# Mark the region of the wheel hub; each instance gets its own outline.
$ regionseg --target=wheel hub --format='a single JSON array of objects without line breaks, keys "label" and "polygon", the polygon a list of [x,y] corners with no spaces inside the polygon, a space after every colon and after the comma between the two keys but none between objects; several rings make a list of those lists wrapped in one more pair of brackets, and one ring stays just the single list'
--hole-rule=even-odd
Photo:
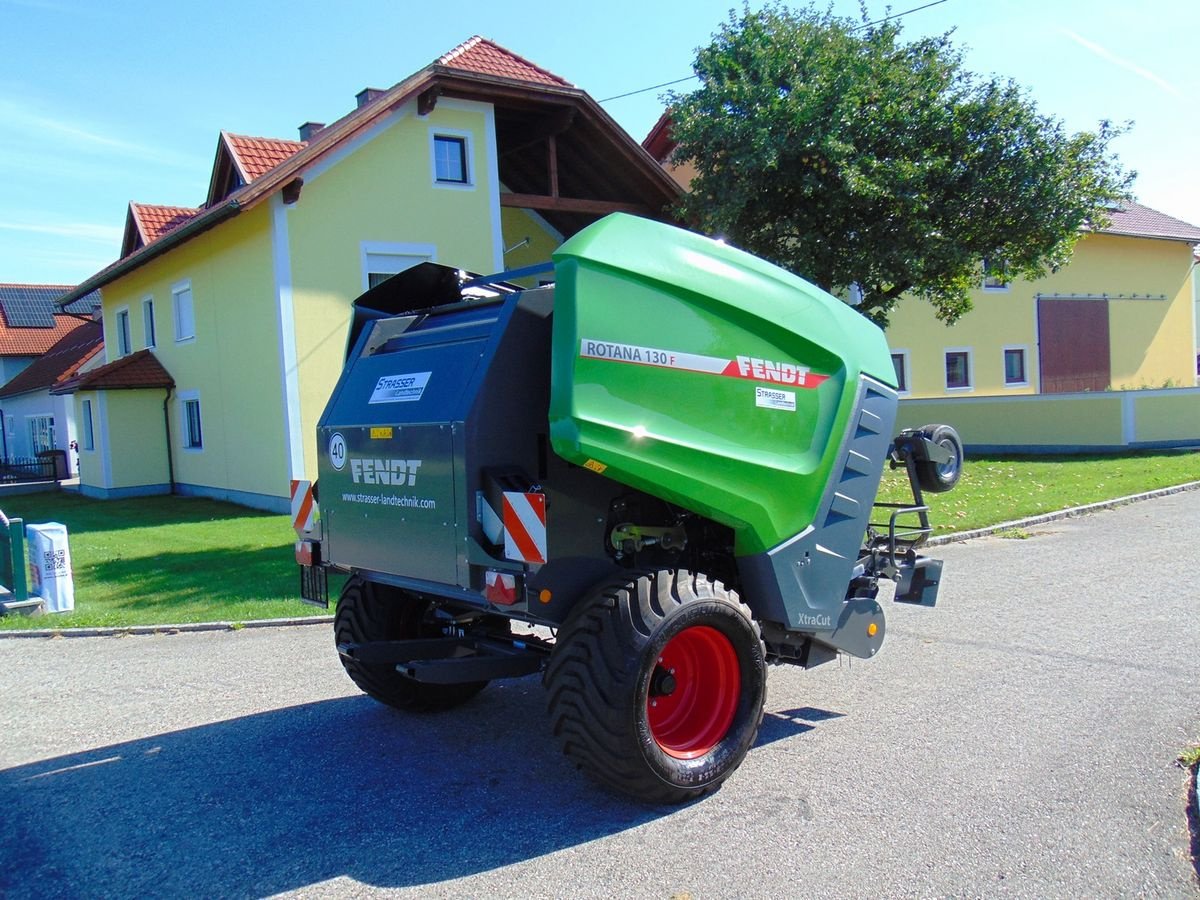
[{"label": "wheel hub", "polygon": [[741,693],[741,676],[736,649],[727,636],[712,626],[698,625],[684,629],[665,645],[651,675],[647,699],[646,713],[652,736],[662,751],[677,759],[693,759],[712,751],[728,733],[735,717]]}]

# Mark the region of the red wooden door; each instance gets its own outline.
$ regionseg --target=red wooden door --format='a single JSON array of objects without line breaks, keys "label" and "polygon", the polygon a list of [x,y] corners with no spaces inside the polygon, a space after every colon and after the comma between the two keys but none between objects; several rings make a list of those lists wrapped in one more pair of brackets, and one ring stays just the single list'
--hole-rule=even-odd
[{"label": "red wooden door", "polygon": [[1111,382],[1111,369],[1108,300],[1038,299],[1040,391],[1046,393],[1108,390]]}]

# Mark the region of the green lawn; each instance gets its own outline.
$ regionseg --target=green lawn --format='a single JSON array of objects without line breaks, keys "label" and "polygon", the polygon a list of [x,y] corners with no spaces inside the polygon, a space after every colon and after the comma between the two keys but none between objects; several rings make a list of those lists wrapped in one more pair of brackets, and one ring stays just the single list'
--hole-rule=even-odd
[{"label": "green lawn", "polygon": [[[952,492],[925,495],[936,534],[961,532],[1171,486],[1200,481],[1200,452],[1171,452],[1167,451],[1115,456],[968,458],[960,482]],[[911,501],[905,470],[886,471],[880,500]]]},{"label": "green lawn", "polygon": [[[57,521],[68,527],[75,582],[76,608],[74,613],[35,617],[11,616],[0,618],[0,628],[53,628],[246,620],[319,614],[324,611],[300,602],[289,517],[255,512],[235,505],[197,499],[161,497],[105,502],[89,500],[71,493],[14,496],[3,503],[4,514],[30,523]],[[1043,513],[1200,480],[1200,453],[1162,452],[1113,457],[1025,458],[968,458],[960,485],[951,493],[927,496],[937,534],[966,531]],[[885,472],[881,500],[911,500],[903,470]],[[331,578],[331,594],[339,587]]]},{"label": "green lawn", "polygon": [[3,501],[4,514],[31,523],[57,521],[67,525],[74,574],[75,612],[36,617],[10,616],[0,618],[0,628],[35,628],[230,621],[320,614],[324,611],[298,600],[298,574],[293,551],[294,536],[289,517],[256,512],[236,505],[194,498],[156,497],[116,501],[95,501],[67,492],[14,496]]}]

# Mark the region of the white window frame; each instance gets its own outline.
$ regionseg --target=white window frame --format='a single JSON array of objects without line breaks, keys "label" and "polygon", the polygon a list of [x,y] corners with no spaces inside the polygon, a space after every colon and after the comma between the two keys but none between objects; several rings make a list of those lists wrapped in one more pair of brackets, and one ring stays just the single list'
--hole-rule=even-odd
[{"label": "white window frame", "polygon": [[896,349],[894,348],[890,350],[890,356],[901,356],[901,368],[903,375],[904,386],[898,389],[899,396],[906,396],[912,393],[912,382],[911,355],[909,350],[905,349]]},{"label": "white window frame", "polygon": [[[988,258],[983,258],[983,271],[980,284],[982,290],[989,292],[1006,292],[1010,291],[1011,281],[1001,285],[988,285]],[[1007,267],[1006,261],[1000,259],[1000,264],[1005,272]]]},{"label": "white window frame", "polygon": [[[975,390],[975,369],[973,347],[946,347],[943,351],[943,364],[942,368],[944,388],[946,393],[969,393]],[[967,385],[951,387],[948,382],[946,368],[947,356],[952,353],[962,353],[966,355],[967,365]]]},{"label": "white window frame", "polygon": [[[181,449],[187,453],[202,453],[205,447],[204,440],[203,414],[199,390],[190,390],[178,392],[179,405],[180,439]],[[188,408],[191,403],[197,404],[198,420],[200,427],[200,443],[196,445],[188,445],[190,437],[188,417]]]},{"label": "white window frame", "polygon": [[[171,289],[173,316],[173,328],[175,343],[180,344],[195,342],[196,321],[195,316],[194,296],[190,279],[173,284]],[[180,310],[180,299],[186,291],[188,299],[188,311],[190,319],[190,334],[182,334]]]},{"label": "white window frame", "polygon": [[81,399],[81,405],[82,431],[80,449],[86,452],[95,452],[95,433],[93,415],[93,405],[91,399]]},{"label": "white window frame", "polygon": [[114,329],[116,333],[116,340],[117,358],[121,358],[132,353],[132,340],[130,318],[130,310],[128,306],[124,306],[117,309],[114,314]]},{"label": "white window frame", "polygon": [[[1006,345],[1002,348],[1001,359],[1003,383],[1005,388],[1022,388],[1030,386],[1029,374],[1031,359],[1028,345]],[[1017,382],[1008,382],[1006,358],[1009,351],[1020,351],[1023,355],[1024,380]]]},{"label": "white window frame", "polygon": [[[437,262],[437,247],[432,244],[381,242],[365,241],[360,243],[360,267],[362,275],[362,288],[364,292],[370,288],[370,274],[395,274],[422,262]],[[401,265],[402,261],[413,260],[406,265]]]},{"label": "white window frame", "polygon": [[156,348],[157,325],[154,310],[154,300],[152,295],[143,299],[141,303],[142,311],[144,346],[149,349]]},{"label": "white window frame", "polygon": [[[434,188],[456,190],[475,190],[476,186],[473,145],[475,139],[471,131],[436,127],[430,127],[429,132],[429,153],[431,182]],[[463,141],[466,180],[463,182],[438,180],[437,167],[436,146],[438,137]]]}]

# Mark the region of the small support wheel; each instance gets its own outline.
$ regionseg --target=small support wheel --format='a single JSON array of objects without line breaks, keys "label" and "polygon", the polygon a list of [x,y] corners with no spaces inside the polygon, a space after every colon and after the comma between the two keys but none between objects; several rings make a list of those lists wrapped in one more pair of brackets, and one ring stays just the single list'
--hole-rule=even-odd
[{"label": "small support wheel", "polygon": [[[334,620],[335,644],[357,644],[379,641],[440,637],[441,631],[437,624],[427,620],[431,602],[406,591],[353,576],[347,581],[339,599]],[[475,696],[487,685],[487,681],[456,684],[432,684],[419,682],[397,671],[394,666],[365,664],[339,655],[345,671],[361,690],[376,700],[399,709],[414,711],[432,711],[452,708]]]},{"label": "small support wheel", "polygon": [[735,593],[705,576],[681,570],[660,570],[605,583],[579,603],[562,627],[544,679],[553,729],[566,755],[588,775],[609,788],[652,803],[677,803],[700,797],[716,789],[738,767],[753,744],[762,721],[766,682],[765,651],[757,623]]},{"label": "small support wheel", "polygon": [[917,461],[915,465],[918,482],[922,490],[934,493],[948,492],[956,486],[961,477],[964,455],[962,442],[954,428],[948,425],[928,425],[919,430],[926,434],[931,442],[937,445],[949,455],[949,461],[937,462],[929,460]]}]

